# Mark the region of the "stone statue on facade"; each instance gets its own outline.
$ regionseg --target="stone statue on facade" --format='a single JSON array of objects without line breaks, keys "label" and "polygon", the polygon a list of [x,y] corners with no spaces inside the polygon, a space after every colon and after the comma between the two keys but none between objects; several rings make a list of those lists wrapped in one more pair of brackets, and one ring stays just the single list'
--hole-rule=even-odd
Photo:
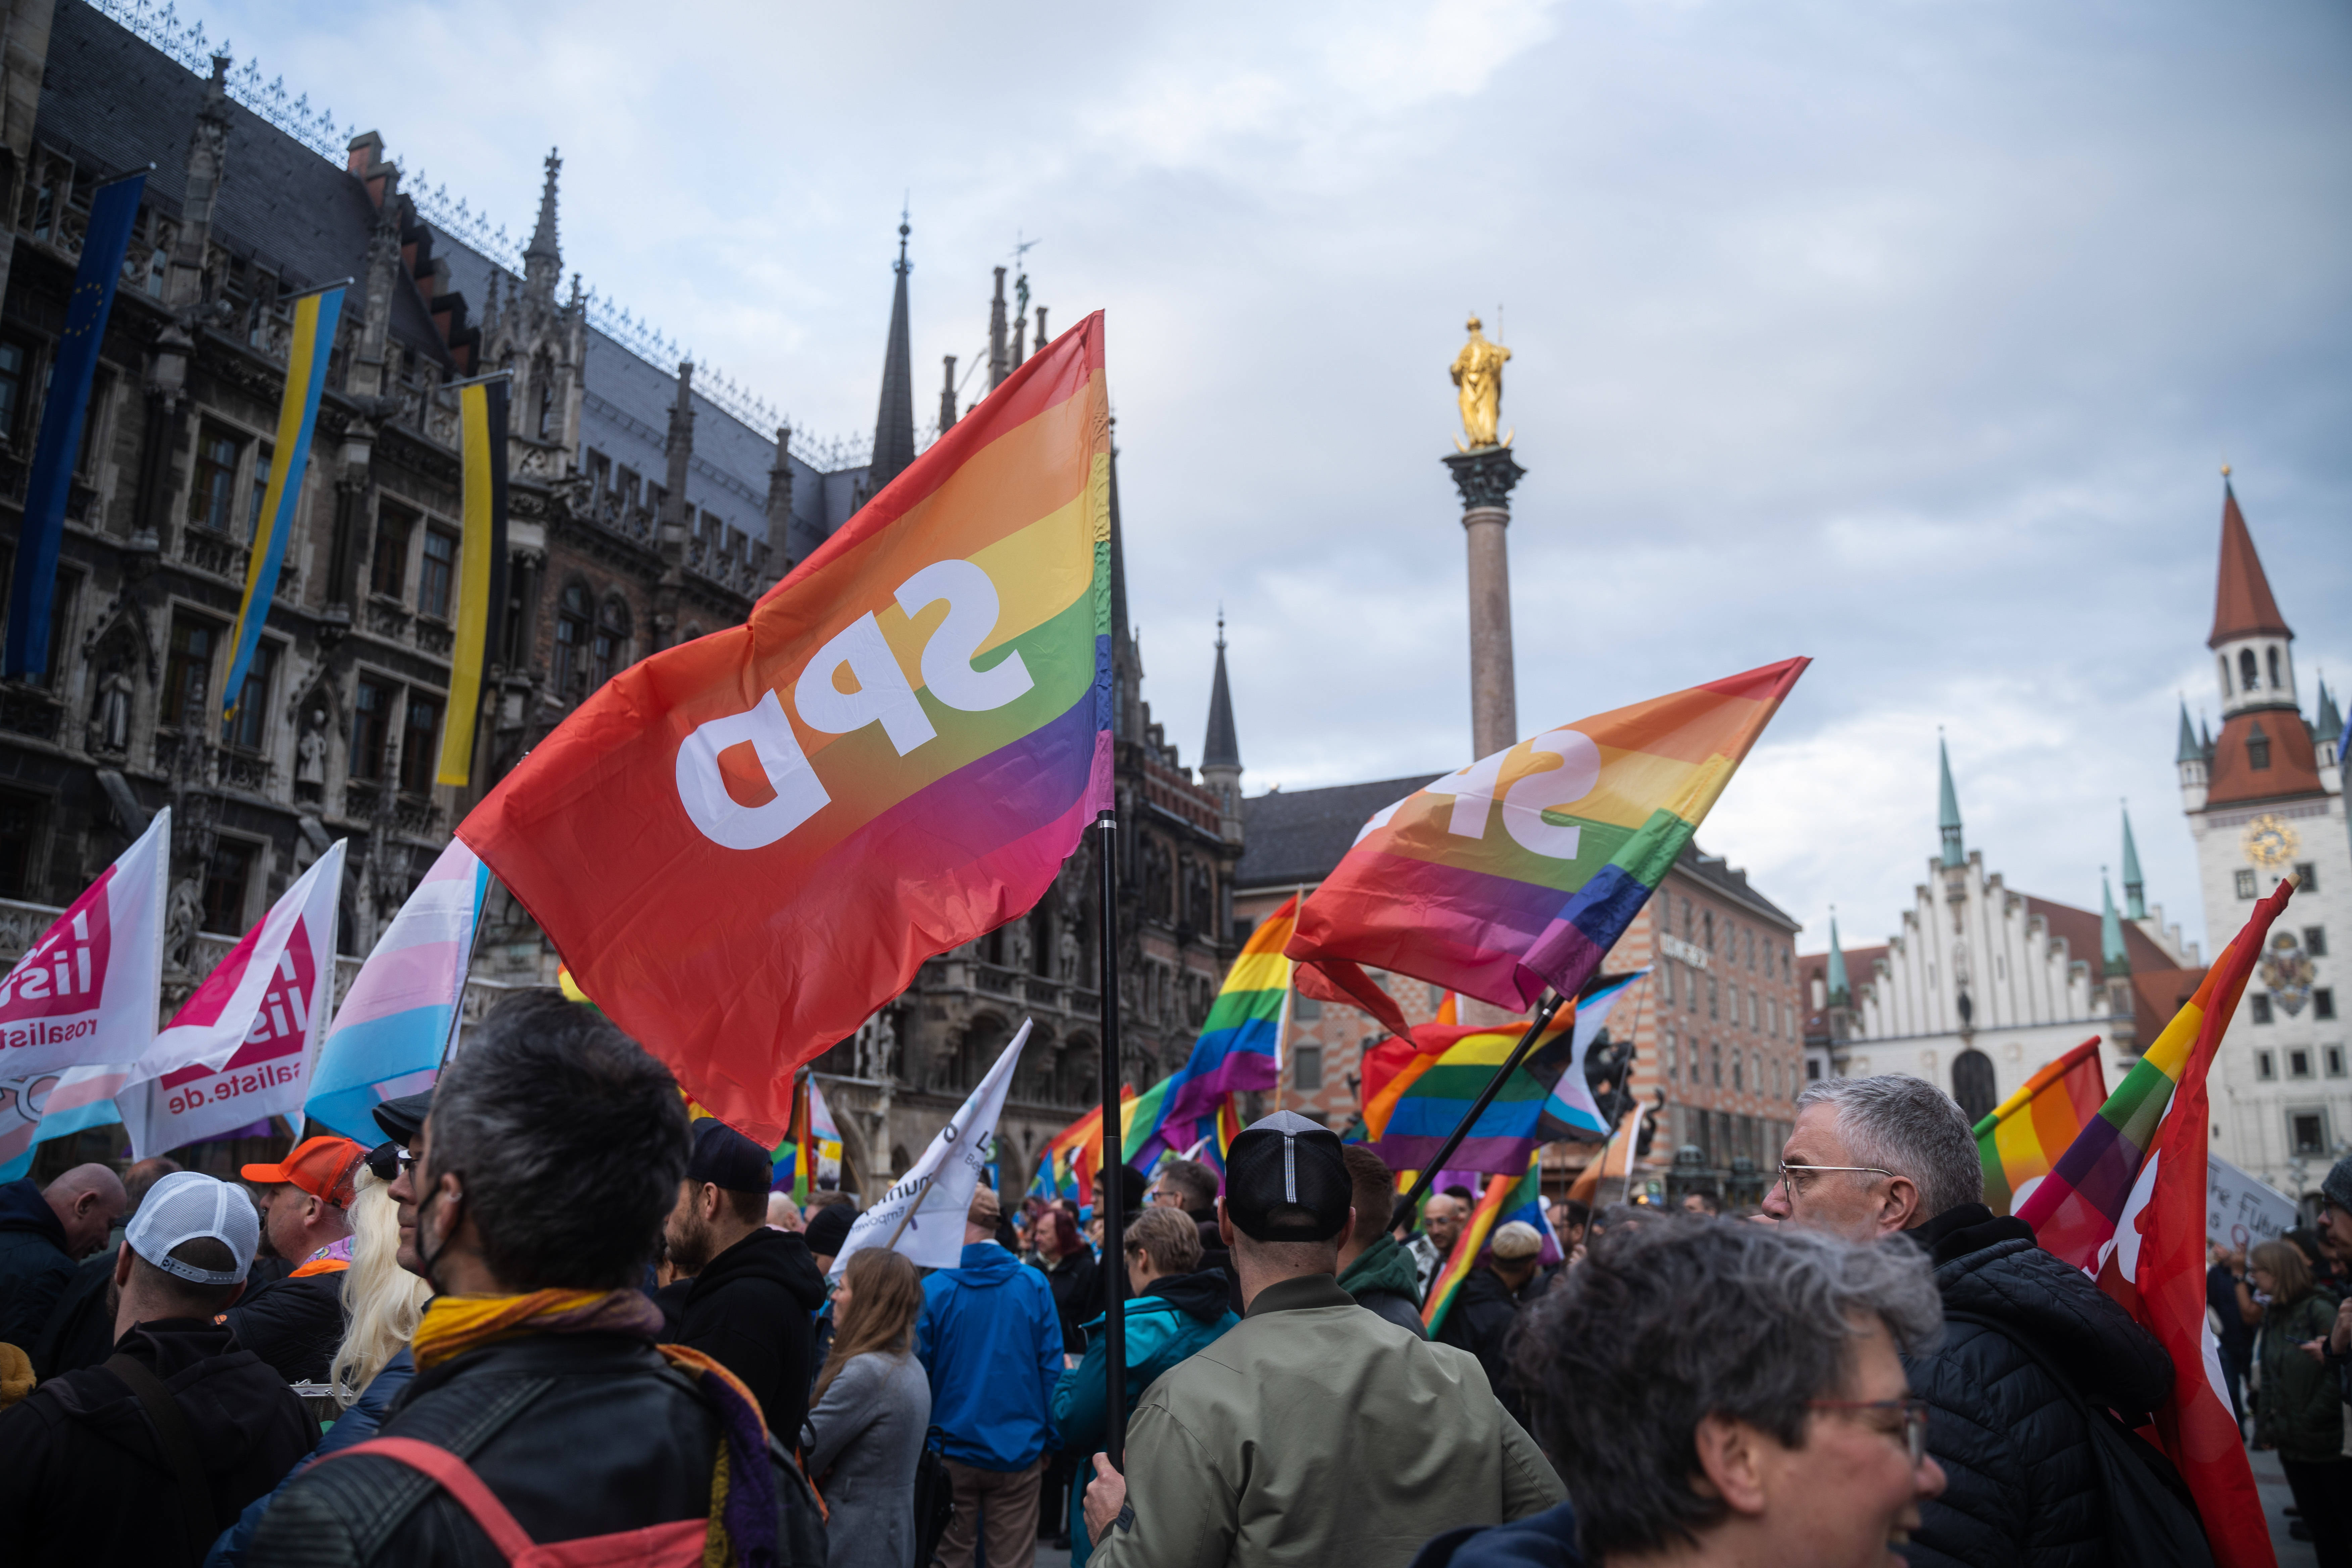
[{"label": "stone statue on facade", "polygon": [[296,773],[298,794],[302,799],[316,800],[321,798],[326,776],[325,761],[328,746],[325,731],[328,717],[323,708],[313,708],[307,716],[304,730],[297,743],[298,760]]},{"label": "stone statue on facade", "polygon": [[94,715],[93,740],[95,748],[121,755],[128,751],[132,687],[131,677],[121,668],[110,670],[100,680]]},{"label": "stone statue on facade", "polygon": [[1467,321],[1468,340],[1451,363],[1451,377],[1457,389],[1461,417],[1467,442],[1465,451],[1508,444],[1509,437],[1497,437],[1504,364],[1511,356],[1509,349],[1484,338],[1480,319],[1474,314]]},{"label": "stone statue on facade", "polygon": [[1066,927],[1060,932],[1057,973],[1057,977],[1066,983],[1076,983],[1079,978],[1079,950],[1077,938],[1074,932]]},{"label": "stone statue on facade", "polygon": [[194,943],[202,923],[202,887],[194,878],[184,878],[173,882],[167,896],[163,962],[165,969],[185,972],[192,968]]}]

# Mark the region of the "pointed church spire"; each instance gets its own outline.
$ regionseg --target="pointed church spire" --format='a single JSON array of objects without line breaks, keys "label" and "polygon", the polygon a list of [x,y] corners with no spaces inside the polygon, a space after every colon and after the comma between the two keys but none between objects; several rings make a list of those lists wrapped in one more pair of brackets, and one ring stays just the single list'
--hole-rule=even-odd
[{"label": "pointed church spire", "polygon": [[2124,941],[2122,921],[2114,901],[2106,872],[2103,867],[2102,873],[2103,909],[2101,926],[2102,971],[2105,977],[2127,976],[2132,971]]},{"label": "pointed church spire", "polygon": [[896,280],[872,458],[868,469],[867,492],[874,495],[912,463],[915,458],[908,314],[908,275],[912,267],[906,254],[910,227],[904,209],[898,230],[900,251],[894,269]]},{"label": "pointed church spire", "polygon": [[2293,636],[2279,609],[2237,501],[2224,467],[2225,491],[2215,617],[2208,647],[2217,647],[2229,639],[2259,635]]},{"label": "pointed church spire", "polygon": [[1830,929],[1829,953],[1826,985],[1828,1006],[1834,1008],[1851,1007],[1851,992],[1847,969],[1842,950],[1836,919],[1832,906]]},{"label": "pointed church spire", "polygon": [[2176,763],[2200,763],[2205,760],[2204,747],[2187,713],[2183,698],[2179,709],[2179,727],[2176,760]]},{"label": "pointed church spire", "polygon": [[1962,837],[1962,825],[1946,745],[1939,731],[1939,764],[1940,770],[1939,827],[1941,837],[1941,864],[1947,868],[1958,868],[1966,863]]},{"label": "pointed church spire", "polygon": [[536,226],[524,254],[526,295],[543,305],[552,305],[561,280],[562,262],[558,236],[558,184],[562,162],[559,150],[551,148],[545,161],[541,199]]},{"label": "pointed church spire", "polygon": [[2339,739],[2345,728],[2345,721],[2335,695],[2326,685],[2323,671],[2319,681],[2318,704],[2314,725],[2315,742],[2325,749],[2332,748]]},{"label": "pointed church spire", "polygon": [[1214,766],[1240,767],[1237,735],[1232,710],[1225,655],[1224,617],[1221,607],[1218,613],[1214,670],[1210,709],[1201,765],[1204,773]]},{"label": "pointed church spire", "polygon": [[2122,875],[2126,900],[2127,918],[2136,921],[2148,919],[2144,894],[2144,884],[2126,803],[2122,813],[2123,844]]}]

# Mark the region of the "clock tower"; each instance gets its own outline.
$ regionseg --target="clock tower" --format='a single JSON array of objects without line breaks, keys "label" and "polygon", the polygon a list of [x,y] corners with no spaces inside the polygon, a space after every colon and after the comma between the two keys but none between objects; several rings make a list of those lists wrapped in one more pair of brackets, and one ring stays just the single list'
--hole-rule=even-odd
[{"label": "clock tower", "polygon": [[2222,726],[2217,734],[2192,730],[2183,703],[2177,759],[2189,825],[2198,849],[2209,946],[2218,952],[2245,924],[2255,900],[2293,872],[2302,884],[2273,930],[2211,1069],[2212,1152],[2297,1199],[2315,1194],[2333,1161],[2352,1150],[2352,1037],[2346,1026],[2352,1005],[2352,852],[2342,791],[2343,722],[2328,692],[2318,692],[2317,721],[2306,722],[2300,709],[2290,629],[2275,600],[2225,470],[2216,612],[2208,645],[2215,658]]}]

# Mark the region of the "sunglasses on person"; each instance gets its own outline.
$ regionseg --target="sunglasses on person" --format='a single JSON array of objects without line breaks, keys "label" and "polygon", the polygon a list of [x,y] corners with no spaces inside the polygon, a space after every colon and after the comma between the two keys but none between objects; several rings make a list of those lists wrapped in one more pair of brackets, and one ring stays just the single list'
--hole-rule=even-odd
[{"label": "sunglasses on person", "polygon": [[1830,1410],[1900,1412],[1903,1437],[1912,1466],[1916,1468],[1926,1458],[1928,1408],[1926,1399],[1916,1396],[1906,1396],[1880,1401],[1807,1400],[1808,1408]]},{"label": "sunglasses on person", "polygon": [[390,1184],[402,1173],[414,1167],[415,1157],[409,1150],[394,1142],[387,1142],[371,1150],[363,1158],[368,1170],[380,1181]]}]

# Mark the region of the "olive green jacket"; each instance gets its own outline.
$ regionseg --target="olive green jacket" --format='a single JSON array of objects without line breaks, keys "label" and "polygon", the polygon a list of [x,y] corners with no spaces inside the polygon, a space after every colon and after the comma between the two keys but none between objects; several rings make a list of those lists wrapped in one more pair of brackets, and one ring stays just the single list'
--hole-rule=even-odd
[{"label": "olive green jacket", "polygon": [[1097,1546],[1091,1568],[1217,1568],[1225,1564],[1344,1564],[1348,1568],[1404,1568],[1428,1538],[1463,1525],[1492,1525],[1542,1511],[1566,1500],[1562,1484],[1532,1439],[1500,1407],[1477,1361],[1466,1352],[1423,1341],[1357,1305],[1327,1274],[1288,1279],[1258,1292],[1241,1324],[1158,1379],[1137,1409],[1127,1439],[1128,1506],[1133,1517],[1113,1525]]},{"label": "olive green jacket", "polygon": [[2254,1398],[2256,1444],[2275,1446],[2282,1459],[2307,1463],[2326,1462],[2341,1456],[2344,1432],[2339,1384],[2332,1370],[2300,1349],[2304,1342],[2328,1337],[2336,1314],[2336,1299],[2323,1289],[2315,1289],[2289,1306],[2271,1305],[2264,1313],[2258,1353],[2259,1379]]}]

